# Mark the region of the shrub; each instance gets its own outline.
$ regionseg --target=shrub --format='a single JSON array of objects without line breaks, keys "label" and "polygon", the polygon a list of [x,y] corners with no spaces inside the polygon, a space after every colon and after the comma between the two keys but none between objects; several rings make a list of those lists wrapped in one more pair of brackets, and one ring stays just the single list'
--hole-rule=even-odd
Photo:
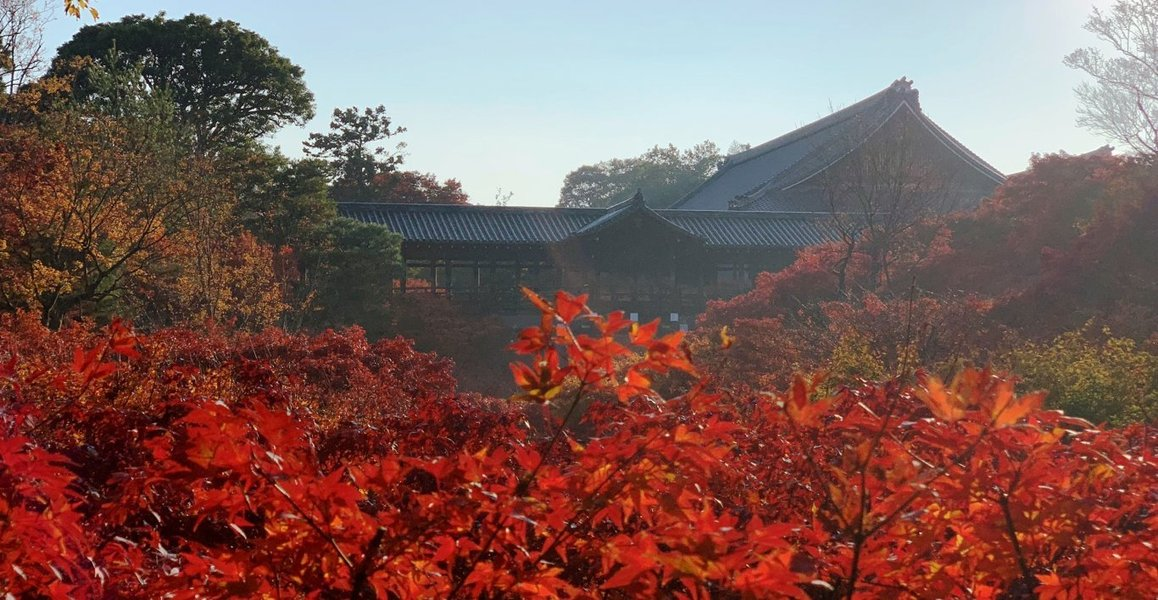
[{"label": "shrub", "polygon": [[1118,425],[1133,422],[1151,422],[1158,417],[1158,356],[1139,348],[1132,339],[1112,337],[1108,330],[1102,332],[1101,340],[1093,339],[1087,328],[1064,333],[1047,344],[1027,343],[1013,350],[1006,360],[1010,368],[1021,376],[1025,386],[1030,389],[1050,389],[1047,400],[1051,406],[1094,422]]},{"label": "shrub", "polygon": [[[1158,583],[1157,464],[1152,453],[1158,431],[1142,424],[1110,431],[1041,407],[1042,394],[1015,395],[1012,380],[967,369],[947,383],[925,374],[912,386],[895,381],[822,391],[820,378],[794,377],[785,390],[718,388],[692,361],[680,333],[657,336],[658,322],[634,325],[620,312],[597,316],[581,297],[560,293],[552,304],[531,295],[542,314],[540,325],[523,330],[511,348],[528,358],[511,366],[521,404],[509,405],[446,393],[439,364],[399,343],[369,346],[356,330],[309,338],[270,332],[256,336],[167,330],[140,337],[119,321],[98,335],[76,328],[53,333],[17,320],[5,322],[0,353],[0,587],[13,596],[330,597],[894,597],[1145,597]],[[686,393],[665,399],[650,382],[669,372],[696,378]],[[589,405],[581,420],[591,434],[580,441],[565,425],[590,392],[609,398]],[[557,405],[564,415],[529,429],[522,405]]]}]

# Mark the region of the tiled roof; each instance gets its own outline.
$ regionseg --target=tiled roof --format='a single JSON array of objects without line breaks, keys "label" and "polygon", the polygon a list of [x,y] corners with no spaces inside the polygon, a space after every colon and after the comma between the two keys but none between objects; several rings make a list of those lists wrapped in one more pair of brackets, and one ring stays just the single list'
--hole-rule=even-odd
[{"label": "tiled roof", "polygon": [[[671,213],[667,213],[667,218],[658,211],[647,206],[641,193],[637,191],[631,199],[608,207],[603,215],[575,232],[573,236],[584,236],[610,227],[615,223],[624,221],[635,214],[645,219],[649,219],[668,231],[672,236],[684,236],[699,237],[676,224],[671,218]],[[706,243],[711,244],[710,240],[700,239]]]},{"label": "tiled roof", "polygon": [[836,233],[828,223],[826,214],[808,213],[771,213],[765,212],[664,210],[659,212],[676,226],[704,240],[707,246],[725,247],[801,247],[818,244],[836,239]]},{"label": "tiled roof", "polygon": [[352,203],[338,203],[340,215],[364,222],[383,225],[410,241],[517,244],[542,244],[560,241],[603,215],[604,209],[504,207],[408,204]]},{"label": "tiled roof", "polygon": [[[508,245],[530,244],[543,245],[562,241],[574,235],[583,235],[617,219],[633,206],[622,204],[605,209],[593,209],[358,203],[338,203],[340,215],[364,222],[382,225],[411,242]],[[831,240],[835,237],[823,214],[720,211],[657,210],[646,208],[642,212],[672,228],[674,232],[685,232],[703,241],[706,246],[726,248],[796,248]]]},{"label": "tiled roof", "polygon": [[[1003,175],[935,124],[921,111],[917,91],[911,87],[912,82],[902,78],[876,94],[787,134],[743,152],[728,157],[714,175],[671,207],[698,210],[723,210],[731,208],[745,210],[766,210],[768,206],[796,207],[793,202],[800,199],[776,201],[781,192],[812,177],[856,149],[887,122],[898,114],[914,115],[930,134],[965,164],[993,182],[994,187],[1004,179]],[[812,207],[823,211],[826,207]]]},{"label": "tiled roof", "polygon": [[607,207],[603,214],[574,232],[580,235],[592,233],[605,228],[618,221],[634,213],[655,212],[646,206],[641,192],[637,191],[635,195],[628,200]]}]

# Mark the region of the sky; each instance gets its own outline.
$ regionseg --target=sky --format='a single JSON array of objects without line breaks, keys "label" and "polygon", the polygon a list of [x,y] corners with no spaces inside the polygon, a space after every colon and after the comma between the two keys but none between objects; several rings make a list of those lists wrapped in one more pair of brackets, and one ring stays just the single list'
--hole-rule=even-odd
[{"label": "sky", "polygon": [[[1074,88],[1084,77],[1061,63],[1067,52],[1096,42],[1082,27],[1094,4],[1104,7],[1110,0],[975,0],[968,2],[893,1],[643,1],[523,2],[231,0],[167,1],[91,0],[104,23],[131,14],[181,16],[193,12],[235,21],[267,38],[283,55],[304,69],[306,83],[316,96],[317,116],[304,127],[285,128],[268,140],[290,156],[298,156],[309,131],[325,131],[334,108],[385,105],[395,125],[405,126],[405,168],[460,180],[474,203],[493,204],[500,191],[515,205],[554,206],[566,174],[584,164],[634,156],[657,144],[686,148],[707,139],[726,149],[734,142],[760,144],[880,90],[902,75],[914,80],[924,112],[964,144],[1006,174],[1023,170],[1034,153],[1089,151],[1107,142],[1077,126]],[[46,27],[46,46],[55,50],[91,19],[76,20],[61,15]]]}]

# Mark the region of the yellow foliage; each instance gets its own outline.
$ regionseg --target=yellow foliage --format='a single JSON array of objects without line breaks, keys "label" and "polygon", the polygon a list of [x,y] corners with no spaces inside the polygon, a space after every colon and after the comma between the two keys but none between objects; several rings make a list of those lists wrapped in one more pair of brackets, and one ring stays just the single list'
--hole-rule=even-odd
[{"label": "yellow foliage", "polygon": [[0,270],[5,277],[0,293],[6,305],[34,307],[58,317],[83,304],[92,304],[116,293],[127,275],[143,269],[157,253],[182,205],[171,181],[182,165],[154,153],[116,120],[109,118],[60,113],[46,116],[40,128],[8,128],[0,153],[0,224],[11,247]]},{"label": "yellow foliage", "polygon": [[93,20],[99,19],[99,13],[95,7],[91,6],[89,0],[65,0],[64,5],[65,14],[75,18],[80,19],[86,11]]},{"label": "yellow foliage", "polygon": [[1005,366],[1021,376],[1027,389],[1048,389],[1047,405],[1097,423],[1108,422],[1115,425],[1158,418],[1158,356],[1139,348],[1132,339],[1112,337],[1109,331],[1103,331],[1099,341],[1084,328],[1060,335],[1048,344],[1027,343],[1015,349],[1004,359]]},{"label": "yellow foliage", "polygon": [[161,319],[167,322],[201,322],[207,320],[232,323],[237,328],[254,330],[276,325],[287,309],[282,288],[273,271],[273,251],[246,232],[201,241],[188,231],[179,238],[187,241],[186,252],[169,257],[168,265],[174,274],[170,277],[141,282],[149,288],[148,299]]},{"label": "yellow foliage", "polygon": [[135,314],[158,323],[199,319],[235,320],[246,328],[273,325],[285,310],[281,289],[273,275],[273,252],[242,232],[232,216],[235,197],[225,178],[217,175],[212,160],[191,155],[153,123],[64,111],[38,116],[36,126],[6,126],[0,133],[0,235],[7,245],[0,252],[0,307],[36,310],[48,324],[56,324],[71,315]]},{"label": "yellow foliage", "polygon": [[849,331],[840,337],[826,363],[827,385],[831,386],[845,384],[856,379],[878,380],[886,376],[886,370],[884,362],[877,352],[874,352],[869,341],[865,336],[854,331]]}]

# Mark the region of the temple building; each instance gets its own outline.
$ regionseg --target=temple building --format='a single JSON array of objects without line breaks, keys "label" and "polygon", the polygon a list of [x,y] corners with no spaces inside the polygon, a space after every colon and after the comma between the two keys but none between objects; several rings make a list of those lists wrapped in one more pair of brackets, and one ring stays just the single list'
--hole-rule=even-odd
[{"label": "temple building", "polygon": [[714,175],[671,207],[683,210],[714,210],[831,212],[834,207],[829,196],[836,196],[836,210],[858,210],[853,200],[856,188],[867,190],[899,182],[945,196],[937,207],[940,213],[973,208],[1003,181],[1005,176],[957,141],[922,112],[917,92],[911,81],[902,78],[870,97],[777,138],[726,158]]},{"label": "temple building", "polygon": [[712,177],[667,209],[654,209],[645,205],[642,193],[609,208],[550,208],[364,203],[339,203],[341,215],[382,226],[401,235],[407,275],[396,284],[397,293],[437,293],[463,298],[482,310],[498,312],[525,309],[517,291],[521,284],[545,292],[558,289],[589,293],[596,309],[623,308],[647,320],[659,316],[666,322],[688,324],[710,299],[731,297],[750,288],[755,273],[779,269],[789,264],[798,248],[835,239],[834,215],[855,215],[862,211],[930,210],[942,213],[974,207],[1003,181],[1003,175],[941,129],[922,112],[912,82],[902,78],[872,96],[771,141],[726,158]]}]

